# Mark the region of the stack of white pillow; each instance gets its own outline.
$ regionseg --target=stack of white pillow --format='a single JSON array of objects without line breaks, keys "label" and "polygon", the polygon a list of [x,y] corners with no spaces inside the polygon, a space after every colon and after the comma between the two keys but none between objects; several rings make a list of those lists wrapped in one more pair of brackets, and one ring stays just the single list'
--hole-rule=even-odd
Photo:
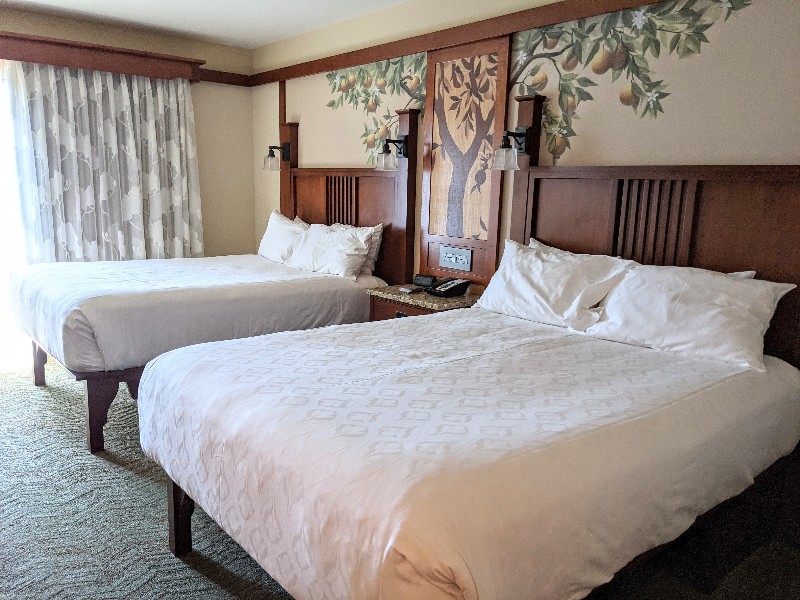
[{"label": "stack of white pillow", "polygon": [[632,261],[606,256],[575,254],[547,246],[532,239],[529,248],[507,239],[501,264],[476,306],[488,310],[533,321],[564,327],[596,337],[660,350],[730,362],[763,370],[763,339],[780,298],[797,286],[754,279],[754,271],[729,274],[689,267],[645,266]]},{"label": "stack of white pillow", "polygon": [[281,214],[276,209],[270,216],[266,231],[261,241],[258,253],[271,261],[302,270],[342,276],[354,280],[361,274],[369,275],[373,273],[380,248],[382,232],[382,223],[372,227],[355,227],[347,225],[335,224],[330,226],[315,224],[310,225],[298,218],[291,220]]}]

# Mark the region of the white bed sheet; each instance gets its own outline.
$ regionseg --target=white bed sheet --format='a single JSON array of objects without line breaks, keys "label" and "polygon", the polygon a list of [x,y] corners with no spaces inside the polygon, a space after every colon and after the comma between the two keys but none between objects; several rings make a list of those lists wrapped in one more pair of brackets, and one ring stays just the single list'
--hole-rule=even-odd
[{"label": "white bed sheet", "polygon": [[11,282],[12,303],[20,326],[52,356],[74,371],[105,371],[140,366],[161,353],[190,344],[367,320],[369,313],[369,297],[362,290],[386,284],[380,278],[361,275],[356,282],[345,278],[293,269],[256,255],[239,255],[203,258],[82,263],[54,263],[34,265],[14,275]]},{"label": "white bed sheet", "polygon": [[759,472],[792,449],[800,437],[800,372],[782,361],[767,356],[767,373],[595,339],[473,308],[428,316],[275,335],[182,348],[150,362],[141,379],[139,405],[142,447],[154,460],[297,600],[352,599],[578,599],[606,581],[632,558],[679,535],[704,511],[745,489]]}]

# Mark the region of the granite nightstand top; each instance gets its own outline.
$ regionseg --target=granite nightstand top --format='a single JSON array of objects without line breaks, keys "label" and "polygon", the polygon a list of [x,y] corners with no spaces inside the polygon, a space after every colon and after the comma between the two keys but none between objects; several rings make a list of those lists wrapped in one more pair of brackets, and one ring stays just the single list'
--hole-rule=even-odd
[{"label": "granite nightstand top", "polygon": [[400,285],[376,288],[370,288],[365,290],[369,295],[395,302],[427,309],[435,311],[442,311],[460,308],[470,307],[479,299],[480,295],[470,294],[446,298],[434,296],[424,292],[419,292],[411,294],[406,294],[399,291],[400,287],[413,287],[410,283],[403,286]]}]

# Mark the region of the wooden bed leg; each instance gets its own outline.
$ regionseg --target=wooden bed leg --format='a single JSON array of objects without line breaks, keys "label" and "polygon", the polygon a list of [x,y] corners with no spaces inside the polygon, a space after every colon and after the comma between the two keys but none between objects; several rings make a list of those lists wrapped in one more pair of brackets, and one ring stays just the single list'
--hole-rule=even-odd
[{"label": "wooden bed leg", "polygon": [[34,368],[34,382],[35,386],[46,386],[45,373],[45,367],[48,357],[46,352],[39,346],[37,342],[33,341],[32,340]]},{"label": "wooden bed leg", "polygon": [[191,525],[191,517],[195,507],[195,503],[182,488],[169,479],[168,484],[168,512],[169,548],[177,558],[192,551]]},{"label": "wooden bed leg", "polygon": [[109,408],[119,389],[119,382],[111,379],[86,379],[86,411],[87,443],[89,451],[93,454],[104,450],[104,441],[103,428],[107,421]]}]

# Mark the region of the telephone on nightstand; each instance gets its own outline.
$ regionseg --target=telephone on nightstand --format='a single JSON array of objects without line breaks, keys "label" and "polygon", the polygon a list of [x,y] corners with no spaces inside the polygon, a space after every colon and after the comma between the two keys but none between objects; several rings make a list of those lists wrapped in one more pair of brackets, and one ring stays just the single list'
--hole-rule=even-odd
[{"label": "telephone on nightstand", "polygon": [[435,296],[444,297],[453,297],[466,294],[467,291],[471,282],[465,279],[451,278],[447,278],[431,286],[426,289],[427,293]]}]

